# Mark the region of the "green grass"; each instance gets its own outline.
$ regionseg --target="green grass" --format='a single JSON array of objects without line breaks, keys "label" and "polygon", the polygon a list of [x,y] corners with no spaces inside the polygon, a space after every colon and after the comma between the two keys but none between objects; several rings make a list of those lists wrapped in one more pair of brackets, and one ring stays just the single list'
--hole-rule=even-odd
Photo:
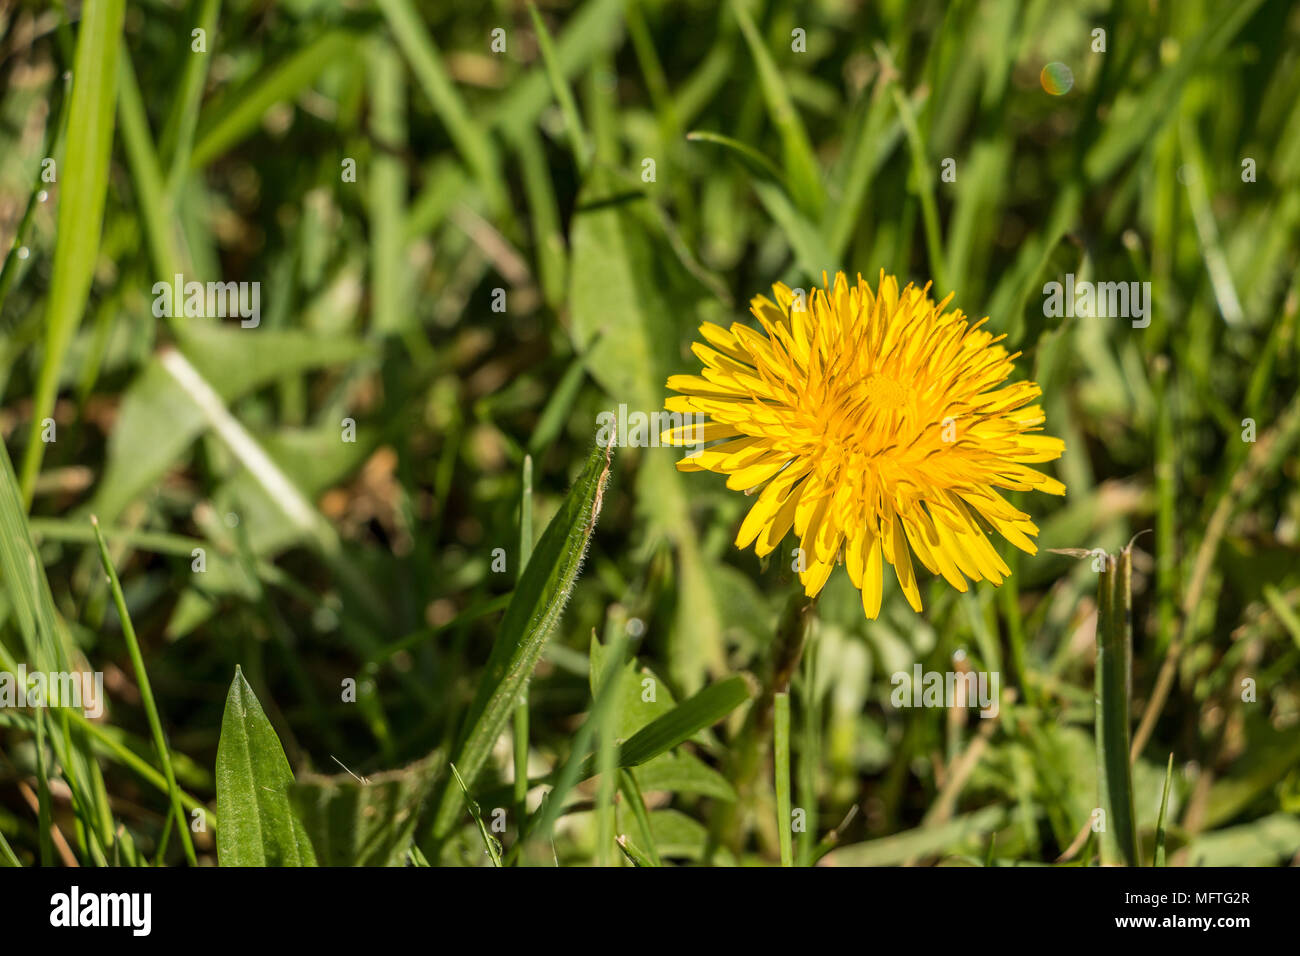
[{"label": "green grass", "polygon": [[[863,4],[584,2],[474,7],[392,0],[22,3],[8,9],[0,92],[0,669],[105,673],[105,712],[0,706],[0,865],[180,865],[237,861],[343,865],[1039,864],[1284,865],[1300,854],[1300,451],[1300,63],[1300,15],[1284,0],[1061,3],[1013,0]],[[1013,577],[963,595],[921,573],[924,613],[914,614],[891,579],[875,622],[838,569],[813,607],[794,599],[789,540],[765,562],[731,544],[749,501],[709,474],[677,473],[671,449],[596,447],[599,413],[661,409],[667,376],[699,369],[689,347],[700,321],[744,321],[747,301],[780,280],[806,289],[837,268],[928,282],[1020,352],[1016,374],[1039,382],[1066,497],[1008,493],[1041,527],[1035,556],[1000,547]],[[1079,280],[1151,282],[1151,322],[1045,315],[1042,286],[1070,272]],[[1003,694],[995,720],[962,708],[892,706],[893,674],[996,670]],[[261,321],[153,315],[154,282],[260,282]],[[1073,88],[1051,96],[1038,75],[1052,61],[1071,68]]]}]

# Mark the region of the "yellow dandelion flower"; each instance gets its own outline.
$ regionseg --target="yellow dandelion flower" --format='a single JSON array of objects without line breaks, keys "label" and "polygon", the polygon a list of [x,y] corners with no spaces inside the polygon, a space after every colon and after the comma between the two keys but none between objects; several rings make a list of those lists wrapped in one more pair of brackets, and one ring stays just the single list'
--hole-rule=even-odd
[{"label": "yellow dandelion flower", "polygon": [[709,418],[664,431],[662,441],[678,446],[714,442],[677,462],[682,471],[706,470],[727,475],[727,487],[757,496],[739,530],[735,544],[766,556],[794,528],[805,564],[799,577],[809,597],[819,593],[835,564],[842,560],[870,619],[881,607],[883,563],[892,564],[906,599],[918,613],[922,605],[910,554],[961,592],[970,580],[1000,583],[1010,572],[984,532],[991,527],[1021,550],[1035,554],[1036,524],[995,489],[1065,493],[1064,485],[1026,465],[1058,459],[1065,443],[1040,433],[1045,414],[1034,401],[1042,391],[1033,381],[1004,384],[1019,353],[1009,354],[995,336],[948,305],[953,295],[936,304],[926,288],[904,287],[882,272],[875,291],[859,276],[855,287],[841,272],[805,299],[784,284],[774,285],[775,302],[758,295],[750,307],[763,332],[735,322],[730,329],[706,322],[692,351],[704,362],[703,374],[670,376],[667,410]]}]

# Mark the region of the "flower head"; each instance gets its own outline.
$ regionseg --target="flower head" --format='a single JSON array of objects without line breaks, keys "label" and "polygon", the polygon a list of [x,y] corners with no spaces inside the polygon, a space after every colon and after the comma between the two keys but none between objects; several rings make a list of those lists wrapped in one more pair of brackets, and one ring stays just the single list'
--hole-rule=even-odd
[{"label": "flower head", "polygon": [[906,599],[917,612],[922,606],[910,554],[962,592],[968,580],[1000,582],[1010,573],[984,532],[990,527],[1020,549],[1035,554],[1036,525],[995,489],[1064,494],[1064,485],[1026,465],[1058,459],[1065,443],[1040,433],[1045,415],[1034,402],[1042,390],[1028,380],[1006,384],[1015,360],[991,333],[948,306],[953,295],[936,304],[925,289],[908,284],[900,293],[896,279],[883,273],[875,291],[859,276],[855,286],[841,272],[807,297],[783,284],[774,285],[775,302],[758,295],[750,306],[762,332],[737,322],[728,329],[706,322],[692,351],[705,363],[701,375],[670,376],[668,411],[708,415],[707,423],[668,429],[662,440],[676,446],[717,441],[677,462],[681,471],[707,470],[727,475],[727,487],[757,496],[738,532],[736,546],[770,554],[793,527],[804,562],[800,578],[809,597],[818,593],[841,558],[870,618],[876,617],[881,605],[883,564],[892,564]]}]

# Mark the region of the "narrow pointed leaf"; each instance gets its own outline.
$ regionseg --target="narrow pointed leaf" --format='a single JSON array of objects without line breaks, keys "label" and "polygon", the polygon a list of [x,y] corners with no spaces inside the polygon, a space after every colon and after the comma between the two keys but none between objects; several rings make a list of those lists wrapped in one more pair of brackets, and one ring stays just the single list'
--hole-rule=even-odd
[{"label": "narrow pointed leaf", "polygon": [[288,791],[294,779],[279,739],[238,666],[227,697],[216,761],[216,790],[217,812],[222,824],[216,838],[220,866],[315,866],[316,860],[308,834],[291,809]]},{"label": "narrow pointed leaf", "polygon": [[749,687],[744,677],[737,675],[710,685],[645,727],[624,744],[620,752],[620,765],[624,767],[637,766],[671,749],[700,731],[716,723],[749,698]]},{"label": "narrow pointed leaf", "polygon": [[[471,789],[493,746],[500,735],[565,606],[578,574],[601,507],[603,492],[609,472],[612,448],[594,447],[578,479],[535,548],[508,605],[475,698],[466,717],[452,757],[467,787]],[[463,797],[459,787],[449,786],[445,787],[434,824],[436,834],[444,835],[456,821]]]}]

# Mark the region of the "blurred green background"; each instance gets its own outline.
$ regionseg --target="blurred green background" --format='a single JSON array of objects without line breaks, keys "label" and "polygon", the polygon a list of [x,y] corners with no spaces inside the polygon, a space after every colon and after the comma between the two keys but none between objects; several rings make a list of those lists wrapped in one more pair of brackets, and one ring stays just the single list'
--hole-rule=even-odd
[{"label": "blurred green background", "polygon": [[[100,517],[185,791],[209,804],[222,708],[236,663],[244,668],[297,770],[374,774],[454,743],[519,571],[522,472],[531,455],[533,527],[539,535],[587,458],[602,409],[661,409],[667,374],[698,370],[688,345],[700,320],[744,321],[748,300],[779,280],[806,288],[836,269],[929,282],[1020,350],[1019,372],[1043,385],[1048,433],[1065,438],[1065,499],[1014,497],[1041,525],[1040,548],[1120,549],[1134,537],[1133,718],[1139,722],[1165,661],[1173,679],[1133,771],[1139,831],[1149,850],[1170,753],[1169,850],[1176,864],[1278,865],[1300,854],[1300,516],[1296,333],[1300,264],[1300,8],[1283,0],[1128,2],[544,3],[535,16],[520,3],[130,1],[116,28],[112,3],[0,3],[0,426],[70,645],[106,677],[108,709],[97,734],[67,741],[94,757],[114,820],[147,855],[157,851],[168,798],[137,764],[155,762],[134,673],[87,519]],[[1092,730],[1096,575],[1086,560],[1004,547],[1013,578],[960,595],[926,575],[919,617],[888,578],[881,619],[868,623],[844,572],[832,576],[792,683],[794,804],[807,814],[796,859],[842,863],[1090,861],[1093,847],[1075,842],[1097,803]],[[731,547],[747,502],[710,475],[675,473],[670,448],[619,449],[586,565],[529,689],[529,767],[540,778],[564,762],[591,703],[591,634],[628,633],[637,660],[678,700],[733,672],[769,673],[791,571]],[[774,862],[778,831],[766,737],[746,740],[744,706],[641,780],[658,851],[669,862]],[[890,676],[915,664],[947,672],[957,657],[1016,691],[995,722],[958,709],[893,710]],[[39,753],[29,724],[0,711],[0,831],[23,863],[37,858]],[[1042,286],[1069,273],[1079,280],[1151,282],[1152,321],[1044,315]],[[260,320],[154,317],[152,285],[180,273],[188,280],[260,283]],[[589,782],[574,789],[554,842],[560,863],[615,861],[598,818],[607,797]],[[471,787],[485,813],[509,803],[510,732]],[[53,811],[75,857],[92,862],[74,800],[52,779]],[[427,848],[445,862],[486,862],[469,814],[459,831]],[[25,658],[14,593],[0,590],[0,640],[10,661]],[[339,700],[347,678],[359,681],[356,704]],[[211,835],[195,834],[201,859],[212,859]]]}]

